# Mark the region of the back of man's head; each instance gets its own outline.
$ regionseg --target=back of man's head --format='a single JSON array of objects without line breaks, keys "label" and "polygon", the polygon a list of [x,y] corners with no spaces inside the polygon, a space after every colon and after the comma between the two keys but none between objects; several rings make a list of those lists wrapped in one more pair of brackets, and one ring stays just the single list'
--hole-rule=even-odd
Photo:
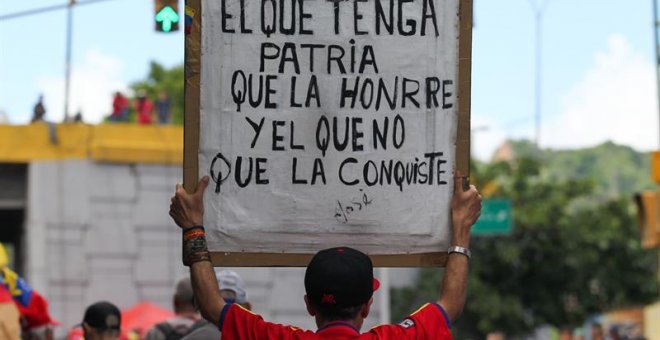
[{"label": "back of man's head", "polygon": [[323,321],[348,320],[356,319],[363,306],[371,300],[373,293],[378,287],[379,283],[373,276],[373,266],[370,258],[365,254],[357,250],[346,247],[338,247],[319,251],[312,259],[308,265],[305,275],[305,286],[308,304],[317,312]]},{"label": "back of man's head", "polygon": [[219,287],[220,287],[222,297],[224,298],[226,302],[235,302],[249,309],[251,307],[248,301],[247,293],[245,288],[245,284],[239,274],[231,270],[216,270],[216,275]]},{"label": "back of man's head", "polygon": [[603,328],[601,323],[596,322],[591,325],[591,339],[594,340],[600,340],[604,339]]},{"label": "back of man's head", "polygon": [[194,294],[191,282],[189,277],[185,277],[177,282],[174,297],[174,309],[176,314],[192,312],[196,312],[196,308],[194,302]]},{"label": "back of man's head", "polygon": [[84,315],[82,325],[85,339],[89,340],[104,339],[119,339],[120,334],[121,316],[119,309],[113,304],[105,301],[101,301],[88,306]]}]

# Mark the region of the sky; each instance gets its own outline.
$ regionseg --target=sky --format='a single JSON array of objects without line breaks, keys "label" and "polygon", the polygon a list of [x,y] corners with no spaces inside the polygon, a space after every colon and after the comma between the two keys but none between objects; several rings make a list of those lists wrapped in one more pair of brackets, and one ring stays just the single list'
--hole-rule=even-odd
[{"label": "sky", "polygon": [[[541,124],[539,143],[541,147],[559,149],[588,147],[609,141],[630,146],[640,151],[658,150],[659,139],[656,69],[654,63],[654,49],[652,0],[475,0],[475,24],[473,37],[472,114],[473,155],[482,160],[488,160],[496,148],[508,139],[535,139],[535,18],[533,7],[542,5]],[[71,112],[82,111],[87,122],[97,122],[110,112],[112,92],[127,90],[130,83],[145,78],[151,60],[169,67],[181,64],[183,60],[183,32],[165,34],[154,32],[153,15],[154,0],[109,0],[75,7],[73,13]],[[64,106],[66,11],[60,10],[36,15],[0,21],[0,109],[12,124],[26,124],[40,93],[44,94],[48,120],[62,121]],[[34,0],[18,1],[0,0],[0,16],[40,7],[65,4],[67,0]]]}]

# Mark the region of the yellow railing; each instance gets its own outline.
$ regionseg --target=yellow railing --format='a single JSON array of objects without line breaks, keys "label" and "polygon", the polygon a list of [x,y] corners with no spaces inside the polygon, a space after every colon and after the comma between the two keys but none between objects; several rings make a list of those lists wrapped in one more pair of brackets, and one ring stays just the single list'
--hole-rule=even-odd
[{"label": "yellow railing", "polygon": [[105,124],[97,125],[75,124],[61,124],[49,126],[46,122],[27,125],[0,125],[0,162],[9,163],[27,163],[40,160],[84,159],[89,158],[99,162],[130,163],[182,164],[183,156],[183,128],[179,126],[143,126],[132,124]]}]

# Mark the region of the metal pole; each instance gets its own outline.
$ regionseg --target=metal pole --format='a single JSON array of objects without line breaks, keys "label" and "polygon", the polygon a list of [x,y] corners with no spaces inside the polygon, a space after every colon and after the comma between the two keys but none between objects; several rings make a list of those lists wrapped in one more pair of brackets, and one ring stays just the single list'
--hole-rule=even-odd
[{"label": "metal pole", "polygon": [[542,9],[540,9],[535,13],[536,29],[536,53],[535,92],[535,108],[536,124],[535,143],[539,148],[541,135],[541,114],[542,106],[541,108],[542,94],[542,69],[541,71],[542,63]]},{"label": "metal pole", "polygon": [[65,54],[65,77],[64,110],[64,120],[66,123],[69,119],[69,105],[71,73],[71,56],[72,42],[73,20],[73,9],[74,5],[85,5],[108,1],[114,1],[112,0],[88,0],[84,1],[72,0],[68,0],[67,4],[44,7],[20,12],[0,15],[0,21],[9,20],[59,10],[66,8],[67,10],[67,24]]},{"label": "metal pole", "polygon": [[75,3],[75,0],[70,0],[67,10],[67,21],[66,44],[65,71],[65,83],[64,106],[64,122],[69,122],[69,102],[71,74],[71,51],[72,43],[73,7]]},{"label": "metal pole", "polygon": [[[659,123],[660,125],[660,50],[659,52],[660,43],[658,31],[659,27],[658,16],[658,7],[657,0],[653,0],[653,16],[654,20],[653,24],[654,36],[654,46],[656,62],[656,72],[658,104]],[[660,132],[659,134],[659,140],[660,138]]]},{"label": "metal pole", "polygon": [[[0,21],[9,20],[43,13],[65,9],[70,6],[70,2],[66,4],[50,6],[46,7],[39,8],[18,12],[0,15]],[[89,0],[85,1],[75,1],[75,5],[84,5],[91,4],[108,1],[116,1],[114,0]]]},{"label": "metal pole", "polygon": [[[653,19],[654,43],[654,47],[656,62],[656,75],[657,91],[658,103],[659,125],[660,123],[660,49],[660,43],[658,31],[659,27],[658,14],[658,7],[657,0],[653,0]],[[660,248],[657,251],[658,256],[657,263],[656,262],[657,268],[656,273],[658,281],[660,282]],[[660,137],[660,129],[659,131],[659,139]]]},{"label": "metal pole", "polygon": [[540,144],[541,132],[542,104],[542,43],[542,27],[544,11],[550,0],[528,0],[534,13],[535,25],[535,114],[534,112],[535,120],[535,143],[538,148]]}]

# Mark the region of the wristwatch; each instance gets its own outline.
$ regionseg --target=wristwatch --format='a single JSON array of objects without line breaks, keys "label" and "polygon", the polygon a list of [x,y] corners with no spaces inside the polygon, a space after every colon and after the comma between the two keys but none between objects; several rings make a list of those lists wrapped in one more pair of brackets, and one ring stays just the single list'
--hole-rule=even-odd
[{"label": "wristwatch", "polygon": [[471,253],[469,249],[464,247],[458,246],[452,246],[447,249],[448,254],[455,253],[459,253],[465,255],[469,260],[471,257]]}]

